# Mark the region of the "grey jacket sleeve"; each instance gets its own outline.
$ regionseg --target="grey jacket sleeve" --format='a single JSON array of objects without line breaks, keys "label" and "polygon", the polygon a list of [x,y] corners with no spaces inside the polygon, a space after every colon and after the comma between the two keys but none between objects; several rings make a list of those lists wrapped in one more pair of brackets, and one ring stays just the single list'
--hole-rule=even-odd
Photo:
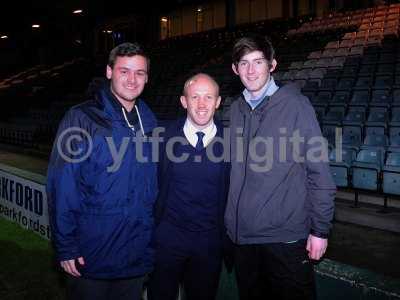
[{"label": "grey jacket sleeve", "polygon": [[306,135],[305,142],[306,157],[305,162],[307,178],[307,201],[311,223],[311,234],[317,237],[327,238],[330,232],[334,211],[334,200],[336,192],[336,186],[333,181],[329,166],[328,143],[322,136],[320,128],[313,108],[307,99],[305,104],[302,108],[304,131]]}]

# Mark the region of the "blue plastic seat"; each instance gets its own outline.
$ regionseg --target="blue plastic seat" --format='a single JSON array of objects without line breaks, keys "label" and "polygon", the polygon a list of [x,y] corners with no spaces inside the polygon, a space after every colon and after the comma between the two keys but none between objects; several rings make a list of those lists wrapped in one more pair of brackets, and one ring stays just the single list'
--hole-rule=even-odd
[{"label": "blue plastic seat", "polygon": [[391,89],[393,84],[393,79],[391,75],[380,75],[382,76],[377,76],[375,80],[374,88],[377,89]]},{"label": "blue plastic seat", "polygon": [[313,104],[321,104],[328,105],[332,97],[332,93],[327,91],[320,91],[313,100]]},{"label": "blue plastic seat", "polygon": [[342,74],[342,78],[350,78],[355,79],[358,75],[358,66],[352,65],[354,66],[345,66],[343,69]]},{"label": "blue plastic seat", "polygon": [[[392,107],[399,106],[400,106],[400,89],[394,89],[393,92],[393,96]],[[400,84],[400,76],[399,76],[397,77],[396,78],[396,79],[399,78],[399,86]]]},{"label": "blue plastic seat", "polygon": [[394,65],[390,64],[379,64],[376,73],[378,75],[393,75],[394,71]]},{"label": "blue plastic seat", "polygon": [[330,106],[346,106],[348,103],[350,99],[350,92],[348,91],[336,91],[330,102]]},{"label": "blue plastic seat", "polygon": [[370,190],[374,191],[378,191],[379,187],[379,175],[382,167],[383,159],[383,151],[377,148],[369,148],[367,149],[361,149],[357,155],[356,161],[352,164],[352,179],[353,187],[357,189]]},{"label": "blue plastic seat", "polygon": [[388,152],[400,152],[400,131],[399,129],[399,134],[390,136],[390,146],[388,148]]},{"label": "blue plastic seat", "polygon": [[348,148],[343,147],[341,150],[337,149],[333,149],[330,153],[329,157],[330,161],[330,167],[331,173],[335,182],[336,186],[341,187],[346,187],[350,186],[351,168],[352,164],[356,157],[356,152],[354,149]]},{"label": "blue plastic seat", "polygon": [[394,195],[400,195],[400,152],[389,152],[384,168],[383,166],[382,179],[382,188],[384,193]]},{"label": "blue plastic seat", "polygon": [[369,102],[370,102],[368,90],[365,90],[361,91],[354,91],[353,95],[350,102],[350,106],[357,106],[368,107]]},{"label": "blue plastic seat", "polygon": [[308,80],[305,85],[302,89],[302,91],[307,92],[315,92],[317,89],[318,91],[319,85],[318,81],[310,80]]},{"label": "blue plastic seat", "polygon": [[367,77],[358,77],[358,78],[355,85],[353,89],[356,90],[368,90],[372,87],[373,83],[373,77],[369,76]]},{"label": "blue plastic seat", "polygon": [[364,140],[363,148],[367,148],[373,147],[382,148],[383,151],[383,149],[388,146],[388,137],[385,135],[367,135]]},{"label": "blue plastic seat", "polygon": [[372,107],[380,107],[389,108],[391,104],[392,100],[392,96],[389,90],[374,90],[372,93],[370,105]]},{"label": "blue plastic seat", "polygon": [[375,69],[375,65],[371,64],[366,64],[368,65],[363,65],[361,66],[359,71],[358,74],[360,76],[368,76],[374,73]]},{"label": "blue plastic seat", "polygon": [[353,78],[341,78],[336,87],[336,91],[350,91],[353,87],[355,83],[355,79]]},{"label": "blue plastic seat", "polygon": [[363,134],[363,128],[366,116],[366,110],[362,107],[351,107],[349,110],[342,123],[343,125],[343,133],[346,137],[346,135],[357,136],[360,141]]},{"label": "blue plastic seat", "polygon": [[400,107],[393,107],[391,111],[392,113],[391,119],[390,121],[390,125],[393,126],[400,126]]},{"label": "blue plastic seat", "polygon": [[384,108],[378,108],[376,107],[372,109],[371,110],[367,120],[365,124],[365,135],[383,135],[386,133],[387,125],[386,126],[387,118],[387,110]]},{"label": "blue plastic seat", "polygon": [[337,80],[332,78],[327,78],[322,80],[321,85],[319,89],[322,91],[322,90],[327,91],[334,91],[337,85]]},{"label": "blue plastic seat", "polygon": [[361,135],[356,132],[353,133],[352,131],[345,131],[347,132],[343,133],[342,139],[342,143],[344,146],[352,148],[358,150],[362,142],[362,140]]},{"label": "blue plastic seat", "polygon": [[341,125],[341,123],[345,113],[345,107],[332,107],[323,118],[323,123],[328,125]]}]

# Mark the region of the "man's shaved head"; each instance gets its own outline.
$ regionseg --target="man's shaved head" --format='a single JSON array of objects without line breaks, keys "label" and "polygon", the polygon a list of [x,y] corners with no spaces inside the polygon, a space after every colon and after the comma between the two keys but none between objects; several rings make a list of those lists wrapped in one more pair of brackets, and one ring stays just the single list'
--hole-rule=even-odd
[{"label": "man's shaved head", "polygon": [[189,87],[190,86],[200,80],[208,80],[215,88],[217,97],[219,94],[219,86],[215,79],[210,76],[210,75],[203,73],[199,73],[197,74],[192,76],[185,82],[183,91],[183,95],[187,96],[187,91]]}]

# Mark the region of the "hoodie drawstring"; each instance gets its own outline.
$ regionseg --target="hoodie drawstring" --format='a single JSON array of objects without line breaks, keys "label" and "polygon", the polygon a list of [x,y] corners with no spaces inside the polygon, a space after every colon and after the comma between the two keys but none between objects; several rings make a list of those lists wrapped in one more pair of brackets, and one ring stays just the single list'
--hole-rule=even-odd
[{"label": "hoodie drawstring", "polygon": [[[138,109],[136,105],[135,106],[136,112],[138,116],[139,123],[143,137],[146,137],[143,126],[140,114]],[[135,131],[134,126],[135,125],[130,124],[129,120],[127,118],[125,110],[123,107],[121,107],[124,118],[128,126],[128,127],[132,129],[132,131]]]}]

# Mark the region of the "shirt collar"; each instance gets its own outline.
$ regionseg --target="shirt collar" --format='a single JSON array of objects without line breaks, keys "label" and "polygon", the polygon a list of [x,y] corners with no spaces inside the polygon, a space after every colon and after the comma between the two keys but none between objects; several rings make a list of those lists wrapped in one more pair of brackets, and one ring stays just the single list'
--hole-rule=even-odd
[{"label": "shirt collar", "polygon": [[272,76],[271,75],[269,79],[264,86],[261,91],[262,91],[259,97],[255,99],[251,97],[253,96],[251,94],[246,88],[242,93],[244,97],[244,98],[249,105],[254,109],[268,96],[272,96],[279,88],[276,84]]},{"label": "shirt collar", "polygon": [[186,138],[190,144],[194,147],[196,146],[198,137],[196,134],[196,132],[200,131],[204,133],[203,142],[204,146],[207,146],[211,140],[216,136],[217,130],[216,126],[213,119],[209,125],[201,130],[197,129],[191,121],[187,118],[184,125],[183,130]]}]

